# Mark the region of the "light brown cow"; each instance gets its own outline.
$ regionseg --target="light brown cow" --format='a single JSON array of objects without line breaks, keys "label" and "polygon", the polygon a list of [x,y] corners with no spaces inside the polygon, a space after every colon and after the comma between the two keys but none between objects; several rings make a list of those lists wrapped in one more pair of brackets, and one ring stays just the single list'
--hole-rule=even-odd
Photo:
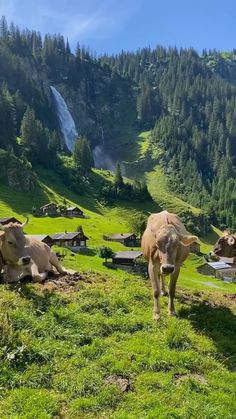
[{"label": "light brown cow", "polygon": [[4,277],[7,282],[13,282],[18,280],[24,276],[31,275],[34,282],[41,282],[47,277],[47,272],[51,270],[51,264],[61,273],[66,273],[59,262],[55,252],[52,251],[48,245],[33,238],[29,238],[23,234],[23,228],[28,221],[23,224],[11,223],[5,226],[0,225],[0,250],[2,262],[0,263],[4,264]]},{"label": "light brown cow", "polygon": [[174,301],[176,284],[179,274],[181,265],[187,257],[189,253],[189,245],[198,239],[196,236],[189,235],[181,221],[177,215],[170,213],[163,211],[156,214],[151,214],[148,219],[147,226],[142,238],[142,245],[144,257],[148,260],[148,270],[152,285],[153,291],[154,305],[153,316],[154,320],[160,320],[160,297],[161,291],[160,280],[162,284],[162,293],[166,295],[165,282],[165,276],[170,274],[169,293],[169,299],[168,310],[170,315],[175,315]]},{"label": "light brown cow", "polygon": [[229,230],[224,232],[222,237],[220,237],[214,246],[213,250],[210,253],[211,256],[226,257],[233,258],[231,257],[236,257],[236,235],[234,234]]}]

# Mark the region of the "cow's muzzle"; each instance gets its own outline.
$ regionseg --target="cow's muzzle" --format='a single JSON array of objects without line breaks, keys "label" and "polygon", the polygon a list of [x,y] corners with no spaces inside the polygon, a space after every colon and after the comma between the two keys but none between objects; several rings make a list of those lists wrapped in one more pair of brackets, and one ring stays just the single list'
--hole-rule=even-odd
[{"label": "cow's muzzle", "polygon": [[163,264],[162,266],[161,264],[161,273],[164,274],[169,274],[173,273],[175,268],[174,265],[167,264]]},{"label": "cow's muzzle", "polygon": [[26,256],[21,258],[20,257],[19,264],[22,265],[29,265],[30,261],[31,261],[31,257],[30,256]]}]

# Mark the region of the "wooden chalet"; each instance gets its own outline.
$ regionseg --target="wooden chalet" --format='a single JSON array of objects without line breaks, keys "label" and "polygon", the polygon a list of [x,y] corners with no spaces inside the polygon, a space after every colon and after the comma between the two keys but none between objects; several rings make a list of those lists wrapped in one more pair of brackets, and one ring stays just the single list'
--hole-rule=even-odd
[{"label": "wooden chalet", "polygon": [[70,233],[64,232],[66,233],[57,233],[50,236],[53,242],[53,244],[58,246],[65,247],[86,247],[87,245],[87,240],[90,240],[81,232],[68,232]]},{"label": "wooden chalet", "polygon": [[114,254],[112,258],[112,263],[116,265],[126,265],[133,266],[135,262],[136,259],[142,256],[142,252],[138,251],[122,251],[114,253]]},{"label": "wooden chalet", "polygon": [[16,223],[21,224],[21,223],[17,218],[13,217],[3,217],[5,218],[0,218],[0,224],[5,225],[9,224],[10,223]]},{"label": "wooden chalet", "polygon": [[84,217],[84,213],[79,207],[75,206],[71,207],[69,207],[64,210],[63,213],[65,213],[66,216],[71,217],[77,217],[82,218]]},{"label": "wooden chalet", "polygon": [[52,238],[48,235],[27,235],[27,237],[32,238],[33,238],[40,241],[41,242],[45,243],[49,246],[51,247],[54,244]]},{"label": "wooden chalet", "polygon": [[39,210],[42,215],[49,216],[57,216],[58,214],[58,208],[56,204],[54,203],[49,203],[45,205],[39,208],[41,209]]},{"label": "wooden chalet", "polygon": [[116,233],[106,238],[108,241],[119,242],[125,245],[126,246],[132,247],[133,246],[137,246],[137,236],[133,233]]}]

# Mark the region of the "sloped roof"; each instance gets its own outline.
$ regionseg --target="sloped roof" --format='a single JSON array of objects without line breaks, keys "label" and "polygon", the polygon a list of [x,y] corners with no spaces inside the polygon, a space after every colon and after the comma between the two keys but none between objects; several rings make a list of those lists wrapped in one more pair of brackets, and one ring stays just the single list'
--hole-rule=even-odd
[{"label": "sloped roof", "polygon": [[78,236],[81,236],[81,238],[89,240],[88,239],[88,237],[87,237],[83,234],[80,232],[72,232],[68,233],[56,233],[49,236],[54,240],[72,240]]},{"label": "sloped roof", "polygon": [[111,239],[126,239],[136,234],[133,233],[116,233],[108,237]]},{"label": "sloped roof", "polygon": [[142,252],[138,251],[119,251],[121,252],[116,252],[113,257],[113,259],[131,259],[133,260],[141,256],[142,256]]},{"label": "sloped roof", "polygon": [[207,264],[213,268],[213,269],[217,270],[229,268],[231,267],[230,265],[222,261],[217,261],[219,262],[208,262]]},{"label": "sloped roof", "polygon": [[20,223],[20,221],[15,217],[11,216],[13,217],[6,217],[0,218],[0,224],[5,223],[7,223],[9,220],[9,223],[12,219],[16,220],[14,221]]},{"label": "sloped roof", "polygon": [[74,206],[72,207],[67,207],[66,210],[74,211],[75,210],[80,210],[78,211],[83,212],[78,206]]}]

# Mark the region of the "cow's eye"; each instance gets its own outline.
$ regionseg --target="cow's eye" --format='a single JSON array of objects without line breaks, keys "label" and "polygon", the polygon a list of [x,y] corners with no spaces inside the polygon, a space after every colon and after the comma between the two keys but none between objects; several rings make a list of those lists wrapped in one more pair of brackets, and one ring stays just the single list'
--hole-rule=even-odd
[{"label": "cow's eye", "polygon": [[9,245],[13,245],[13,242],[9,241],[8,242]]}]

